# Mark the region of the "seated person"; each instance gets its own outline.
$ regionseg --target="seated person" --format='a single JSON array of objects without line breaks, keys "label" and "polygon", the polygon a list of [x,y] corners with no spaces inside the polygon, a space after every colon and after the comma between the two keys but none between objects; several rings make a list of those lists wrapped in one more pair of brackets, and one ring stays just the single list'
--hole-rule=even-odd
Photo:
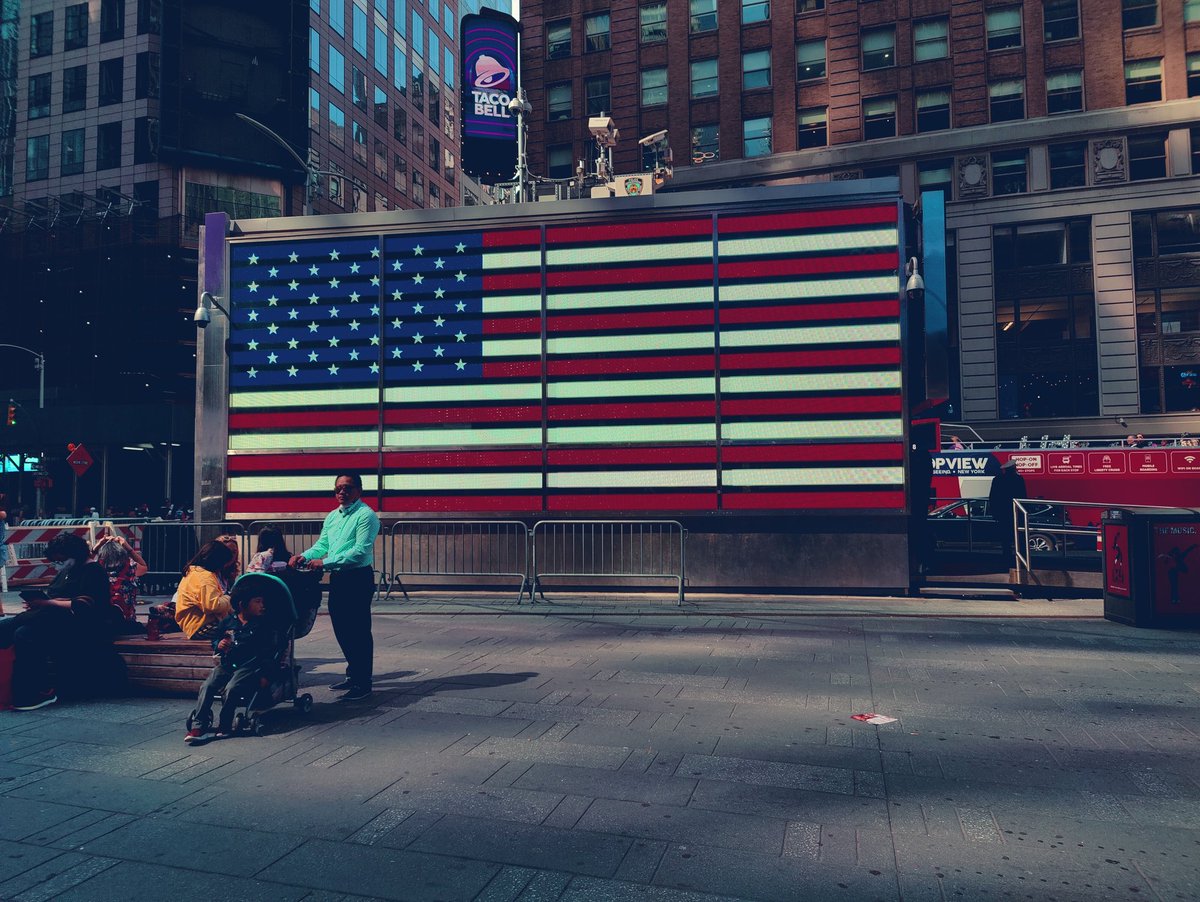
[{"label": "seated person", "polygon": [[[213,638],[215,666],[201,688],[196,707],[191,716],[191,726],[185,736],[186,743],[204,742],[214,738],[225,738],[232,732],[234,712],[239,705],[248,701],[266,678],[266,673],[275,666],[274,655],[281,638],[264,617],[265,601],[252,587],[235,587],[230,599],[234,613],[221,621]],[[215,733],[212,728],[212,706],[219,691],[223,696],[219,722]]]},{"label": "seated person", "polygon": [[271,527],[265,527],[259,532],[257,550],[247,567],[247,572],[270,572],[285,569],[291,557],[291,553],[286,546],[282,532],[278,529]]},{"label": "seated person", "polygon": [[100,565],[89,561],[89,546],[82,537],[61,532],[48,543],[46,556],[59,570],[43,597],[26,595],[26,612],[0,621],[0,647],[12,646],[15,650],[12,686],[15,711],[32,711],[58,702],[58,694],[50,678],[50,661],[54,663],[59,678],[75,674],[81,687],[86,683],[89,690],[105,685],[107,673],[99,669],[117,660],[111,646],[117,619],[109,601],[108,577]]},{"label": "seated person", "polygon": [[138,593],[138,579],[147,572],[148,568],[142,556],[121,535],[111,534],[101,538],[93,550],[94,558],[106,571],[110,587],[110,601],[120,612],[125,627],[124,632],[131,632],[129,625],[135,624]]},{"label": "seated person", "polygon": [[226,544],[214,539],[204,544],[184,568],[182,579],[175,597],[174,620],[188,639],[210,639],[218,635],[217,630],[220,621],[232,612],[223,577],[234,560],[233,553]]}]

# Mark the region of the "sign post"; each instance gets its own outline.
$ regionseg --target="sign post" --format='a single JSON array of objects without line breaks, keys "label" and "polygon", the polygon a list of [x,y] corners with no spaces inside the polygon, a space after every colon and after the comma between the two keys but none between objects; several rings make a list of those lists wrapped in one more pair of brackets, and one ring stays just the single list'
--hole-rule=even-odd
[{"label": "sign post", "polygon": [[79,477],[86,473],[94,461],[84,445],[82,443],[69,446],[69,454],[66,461],[73,471],[72,502],[71,509],[72,517],[76,514],[78,509],[77,498]]}]

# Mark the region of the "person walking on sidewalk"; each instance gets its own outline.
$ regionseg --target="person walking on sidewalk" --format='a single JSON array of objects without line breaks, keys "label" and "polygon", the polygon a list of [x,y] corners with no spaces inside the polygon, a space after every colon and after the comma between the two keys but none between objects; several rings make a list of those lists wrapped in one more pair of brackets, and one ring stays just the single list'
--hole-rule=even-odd
[{"label": "person walking on sidewalk", "polygon": [[362,479],[357,473],[337,476],[334,490],[339,506],[325,518],[319,538],[309,550],[292,557],[289,563],[292,567],[330,570],[329,612],[335,636],[347,662],[346,678],[330,688],[338,691],[347,690],[340,700],[355,701],[367,698],[371,694],[373,675],[373,643],[370,606],[375,589],[373,562],[374,545],[380,526],[377,514],[362,501]]}]

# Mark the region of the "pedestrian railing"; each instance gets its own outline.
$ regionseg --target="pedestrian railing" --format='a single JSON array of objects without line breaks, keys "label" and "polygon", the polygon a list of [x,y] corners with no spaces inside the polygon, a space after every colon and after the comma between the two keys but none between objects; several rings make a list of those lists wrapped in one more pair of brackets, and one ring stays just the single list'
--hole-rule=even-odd
[{"label": "pedestrian railing", "polygon": [[380,589],[387,598],[397,589],[409,600],[404,580],[414,578],[511,578],[520,580],[518,603],[530,582],[530,534],[526,525],[519,521],[480,521],[402,520],[394,523],[389,531],[389,551],[380,581]]},{"label": "pedestrian railing", "polygon": [[247,561],[257,552],[257,538],[262,529],[269,527],[279,530],[283,536],[285,545],[292,554],[301,554],[314,545],[319,537],[324,521],[323,519],[282,519],[278,520],[260,520],[251,522],[247,528],[245,540],[246,544],[243,553],[243,560]]},{"label": "pedestrian railing", "polygon": [[223,535],[233,536],[241,549],[244,562],[246,549],[246,533],[244,524],[232,521],[203,522],[165,521],[150,521],[143,525],[141,554],[147,565],[147,572],[140,580],[144,593],[164,595],[173,593],[177,587],[184,567],[204,543]]}]

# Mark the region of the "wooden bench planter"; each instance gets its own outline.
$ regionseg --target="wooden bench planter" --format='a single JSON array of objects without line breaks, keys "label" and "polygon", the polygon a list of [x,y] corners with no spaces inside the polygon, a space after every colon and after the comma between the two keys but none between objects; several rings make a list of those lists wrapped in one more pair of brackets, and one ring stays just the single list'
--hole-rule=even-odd
[{"label": "wooden bench planter", "polygon": [[185,696],[195,696],[214,666],[212,646],[208,640],[189,640],[178,634],[169,635],[157,641],[150,641],[141,636],[124,637],[114,641],[114,646],[126,665],[129,687],[134,694],[151,694]]}]

